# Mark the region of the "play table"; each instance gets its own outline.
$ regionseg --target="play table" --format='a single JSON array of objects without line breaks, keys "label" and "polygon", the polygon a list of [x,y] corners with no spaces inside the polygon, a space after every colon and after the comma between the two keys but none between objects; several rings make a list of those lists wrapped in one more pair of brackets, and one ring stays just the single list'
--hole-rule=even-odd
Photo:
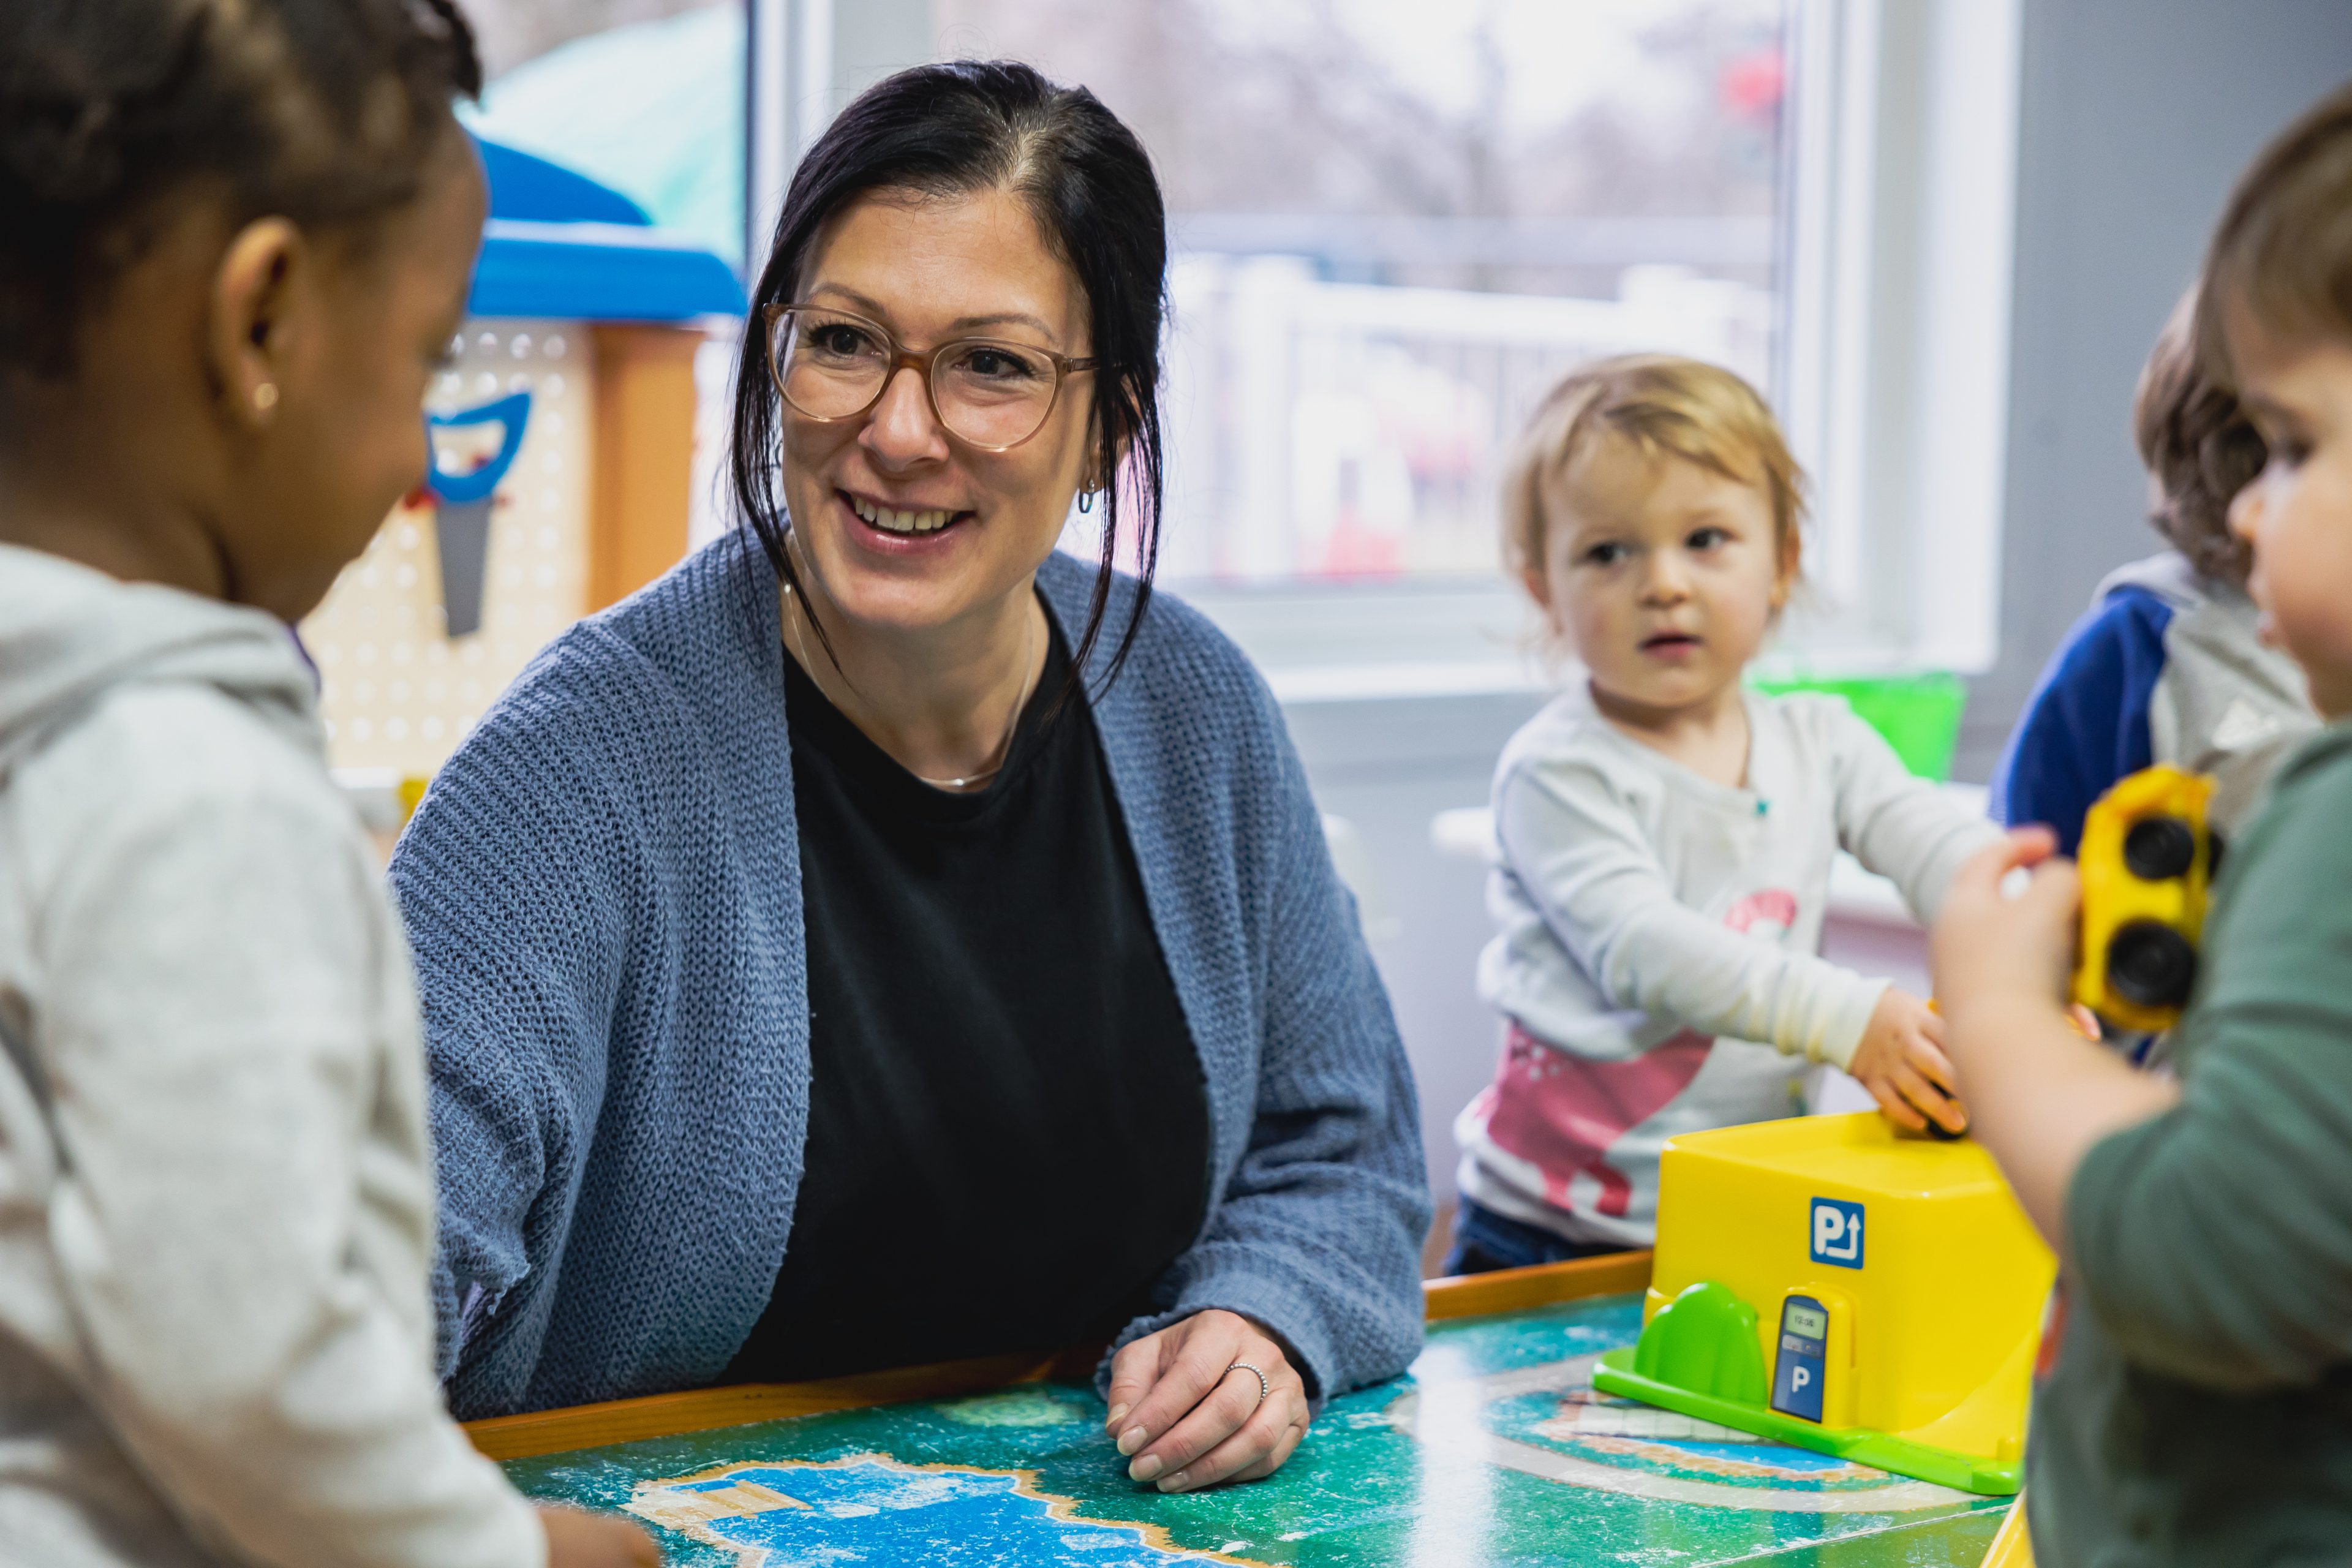
[{"label": "play table", "polygon": [[1637,1338],[1651,1255],[1632,1253],[1429,1285],[1429,1343],[1406,1377],[1332,1400],[1286,1468],[1264,1482],[1170,1497],[1129,1481],[1108,1436],[1087,1357],[1003,1357],[811,1384],[719,1388],[481,1421],[468,1429],[527,1495],[628,1511],[652,1525],[670,1564],[777,1568],[796,1563],[1118,1568],[1186,1564],[1539,1564],[1968,1565],[1980,1563],[2008,1506],[1595,1394],[1589,1374],[1597,1355]]}]

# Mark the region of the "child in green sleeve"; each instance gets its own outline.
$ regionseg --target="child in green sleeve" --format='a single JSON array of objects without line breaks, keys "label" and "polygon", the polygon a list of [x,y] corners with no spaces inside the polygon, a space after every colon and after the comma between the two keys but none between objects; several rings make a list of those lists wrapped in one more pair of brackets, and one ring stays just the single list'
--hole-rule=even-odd
[{"label": "child in green sleeve", "polygon": [[[2231,847],[2205,932],[2202,974],[2175,1037],[2178,1081],[2141,1074],[2072,1032],[2063,1006],[2080,886],[2047,829],[2021,829],[1962,868],[1934,932],[1936,989],[1974,1127],[2063,1260],[2068,1306],[2054,1371],[2038,1396],[2028,1453],[2031,1531],[2040,1562],[2069,1564],[2315,1563],[2352,1559],[2352,89],[2340,89],[2278,137],[2241,180],[2211,245],[2200,314],[2200,351],[2248,411],[2268,447],[2268,467],[2231,506],[2231,526],[2256,552],[2251,587],[2267,637],[2300,665],[2325,727],[2281,767],[2271,800]],[[2031,867],[2023,891],[2004,893],[2005,877]]]}]

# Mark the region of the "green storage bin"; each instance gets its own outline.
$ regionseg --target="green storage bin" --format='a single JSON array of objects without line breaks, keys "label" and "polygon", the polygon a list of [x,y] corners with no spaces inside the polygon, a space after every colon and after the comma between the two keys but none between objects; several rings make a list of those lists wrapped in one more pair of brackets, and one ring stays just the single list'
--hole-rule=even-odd
[{"label": "green storage bin", "polygon": [[1794,691],[1821,691],[1844,698],[1856,714],[1884,736],[1907,767],[1916,774],[1940,782],[1948,779],[1967,697],[1966,682],[1949,673],[1927,673],[1901,676],[1839,679],[1794,677],[1758,679],[1755,688],[1773,696]]}]

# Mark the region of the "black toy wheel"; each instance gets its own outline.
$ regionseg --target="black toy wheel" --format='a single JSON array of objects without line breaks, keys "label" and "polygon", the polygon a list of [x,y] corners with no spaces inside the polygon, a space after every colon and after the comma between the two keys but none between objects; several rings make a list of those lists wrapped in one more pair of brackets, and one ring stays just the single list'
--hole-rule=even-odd
[{"label": "black toy wheel", "polygon": [[2177,1007],[2186,1003],[2193,987],[2197,968],[2197,952],[2188,939],[2170,927],[2154,921],[2133,921],[2118,928],[2109,941],[2106,958],[2106,980],[2116,994],[2137,1005],[2153,1008]]},{"label": "black toy wheel", "polygon": [[2168,815],[2146,816],[2132,824],[2124,840],[2124,860],[2131,874],[2144,880],[2158,881],[2173,879],[2186,875],[2194,864],[2196,843],[2194,829],[2187,820]]}]

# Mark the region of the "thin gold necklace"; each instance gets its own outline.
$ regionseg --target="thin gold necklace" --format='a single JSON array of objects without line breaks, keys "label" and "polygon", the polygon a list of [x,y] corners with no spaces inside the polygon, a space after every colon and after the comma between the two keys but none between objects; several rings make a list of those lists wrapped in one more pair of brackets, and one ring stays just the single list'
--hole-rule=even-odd
[{"label": "thin gold necklace", "polygon": [[[1034,665],[1035,623],[1033,619],[1025,625],[1023,666],[1025,672],[1004,733],[994,753],[998,759],[995,765],[966,776],[943,779],[919,774],[911,775],[929,786],[950,792],[964,793],[981,788],[999,775],[1009,758],[1021,717],[1034,691],[1039,671]],[[822,693],[823,686],[814,663],[809,658],[800,633],[797,615],[787,615],[785,629],[800,663]],[[790,582],[781,584],[787,598],[798,598]],[[835,668],[853,694],[856,689],[835,662]]]}]

